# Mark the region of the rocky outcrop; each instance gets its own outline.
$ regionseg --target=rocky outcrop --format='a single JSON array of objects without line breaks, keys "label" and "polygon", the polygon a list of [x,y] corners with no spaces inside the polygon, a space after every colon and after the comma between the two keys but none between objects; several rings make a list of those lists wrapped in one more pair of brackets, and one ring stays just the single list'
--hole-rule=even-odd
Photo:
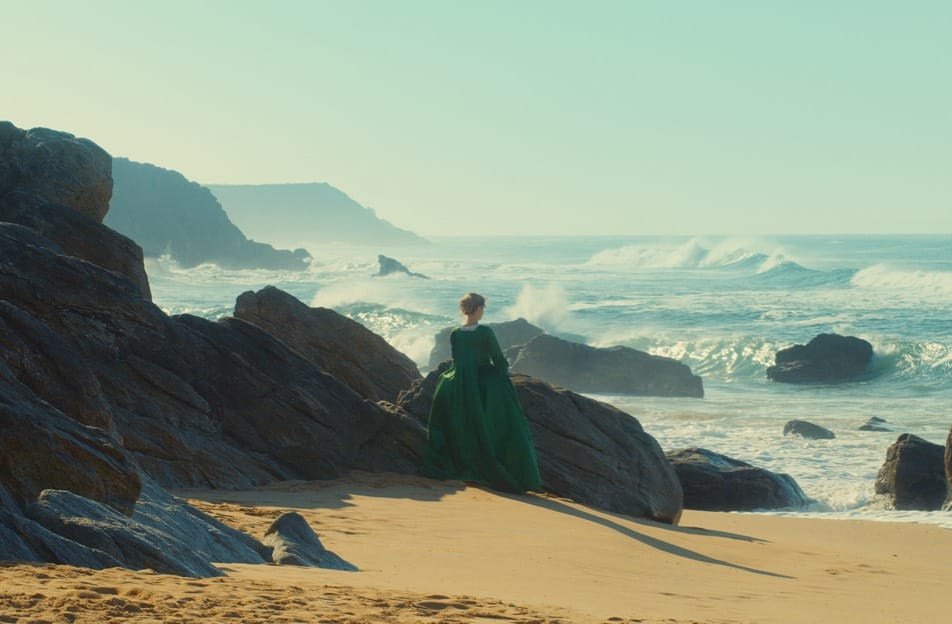
[{"label": "rocky outcrop", "polygon": [[[646,432],[635,418],[609,405],[522,375],[515,375],[513,382],[530,426],[544,490],[599,508],[669,523],[677,523],[681,513],[681,489],[676,476],[656,440]],[[427,420],[434,390],[440,374],[448,368],[449,363],[445,363],[401,395],[400,405],[423,422]]]},{"label": "rocky outcrop", "polygon": [[396,401],[398,393],[422,377],[414,362],[391,346],[382,338],[355,321],[327,308],[311,308],[287,293],[271,285],[256,292],[249,291],[241,294],[236,301],[234,316],[264,329],[323,370],[344,382],[360,395],[371,400]]},{"label": "rocky outcrop", "polygon": [[862,425],[857,429],[862,431],[885,432],[889,432],[893,431],[884,425],[888,422],[884,419],[875,416],[871,417]]},{"label": "rocky outcrop", "polygon": [[807,421],[797,420],[791,420],[786,423],[783,430],[783,435],[797,435],[807,439],[833,439],[837,436],[831,431],[823,427]]},{"label": "rocky outcrop", "polygon": [[141,248],[128,238],[100,225],[108,209],[113,187],[111,172],[111,157],[90,140],[77,138],[70,134],[46,129],[21,130],[6,122],[0,122],[0,221],[26,226],[59,245],[62,251],[124,275],[136,284],[143,296],[149,297],[149,286],[143,265]]},{"label": "rocky outcrop", "polygon": [[719,511],[740,511],[760,509],[772,509],[801,507],[810,502],[793,478],[786,474],[774,473],[705,449],[695,447],[667,452],[666,455],[675,469],[684,493],[684,508],[689,509]]},{"label": "rocky outcrop", "polygon": [[[123,445],[146,471],[165,486],[245,487],[278,479],[333,477],[366,465],[403,472],[418,470],[419,458],[416,454],[425,434],[419,424],[370,402],[255,325],[233,318],[212,322],[189,316],[169,317],[142,296],[126,278],[61,253],[57,246],[14,225],[0,229],[0,293],[11,311],[1,342],[18,345],[15,351],[0,351],[0,359],[19,372],[23,385],[47,392],[71,418],[95,418],[121,435]],[[59,382],[55,365],[63,353],[78,377],[71,385]],[[403,444],[391,445],[391,432],[398,440],[417,439],[416,448]],[[402,453],[388,458],[382,447]],[[87,494],[55,483],[47,486]]]},{"label": "rocky outcrop", "polygon": [[47,203],[64,205],[100,223],[107,212],[113,188],[110,155],[91,141],[63,132],[42,128],[23,130],[6,121],[0,121],[0,197],[15,191],[40,198]]},{"label": "rocky outcrop", "polygon": [[587,393],[610,393],[655,396],[703,397],[703,387],[701,378],[692,374],[689,367],[673,359],[652,355],[626,347],[597,348],[560,339],[543,333],[532,339],[521,348],[511,362],[510,370],[535,377],[556,385]]},{"label": "rocky outcrop", "polygon": [[952,511],[952,429],[951,427],[946,442],[944,454],[945,473],[947,484],[947,498],[943,506],[943,510],[948,511]]},{"label": "rocky outcrop", "polygon": [[[158,485],[179,486],[244,487],[279,479],[336,477],[353,468],[417,472],[425,433],[420,423],[393,404],[370,402],[256,325],[230,317],[215,323],[187,315],[168,317],[148,299],[146,291],[108,263],[109,249],[80,251],[86,246],[121,247],[126,244],[104,226],[61,205],[25,191],[19,163],[0,159],[4,218],[17,218],[21,223],[0,222],[0,460],[0,557],[98,567],[143,567],[192,576],[219,574],[209,561],[261,562],[270,550],[166,494]],[[5,158],[15,132],[0,123],[0,144]]]},{"label": "rocky outcrop", "polygon": [[877,494],[886,496],[897,510],[937,510],[941,508],[948,495],[944,455],[945,449],[942,445],[934,444],[912,434],[904,433],[887,449],[886,458],[878,473],[875,488]]},{"label": "rocky outcrop", "polygon": [[204,263],[213,263],[225,268],[236,269],[250,268],[304,270],[310,262],[310,256],[303,248],[292,251],[275,249],[271,245],[250,240],[233,224],[209,189],[188,180],[178,172],[117,157],[113,162],[114,192],[105,224],[136,241],[148,258],[168,254],[182,267],[191,267]]},{"label": "rocky outcrop", "polygon": [[[6,362],[0,359],[0,439],[0,485],[10,498],[5,507],[25,504],[33,500],[44,490],[52,488],[68,490],[110,506],[122,513],[131,514],[140,493],[141,485],[135,463],[128,452],[114,439],[101,429],[82,425],[37,396],[17,379]],[[18,355],[4,349],[0,354],[4,358],[16,359]]]},{"label": "rocky outcrop", "polygon": [[[533,325],[521,317],[514,320],[498,323],[485,324],[493,330],[504,352],[515,347],[523,345],[533,338],[544,333],[543,329]],[[429,358],[429,369],[436,369],[442,362],[452,359],[450,340],[450,335],[455,328],[450,327],[442,329],[435,337],[435,342]]]},{"label": "rocky outcrop", "polygon": [[386,276],[394,274],[404,274],[412,277],[424,279],[430,279],[425,275],[409,271],[407,267],[395,259],[382,255],[378,255],[378,260],[379,268],[378,273],[374,276]]},{"label": "rocky outcrop", "polygon": [[872,345],[868,342],[856,337],[833,334],[820,334],[805,345],[798,344],[775,353],[775,365],[767,368],[767,376],[774,381],[790,383],[830,383],[854,380],[866,376],[873,353]]},{"label": "rocky outcrop", "polygon": [[271,549],[250,537],[227,526],[168,494],[146,476],[142,476],[143,486],[134,514],[126,516],[103,504],[64,490],[44,490],[36,500],[22,507],[8,500],[0,506],[0,559],[58,563],[99,569],[108,567],[149,568],[158,572],[194,577],[222,576],[213,563],[263,563],[270,560]]},{"label": "rocky outcrop", "polygon": [[304,518],[296,512],[284,513],[272,523],[265,533],[264,544],[273,549],[272,559],[275,564],[315,567],[348,571],[357,571],[357,567],[325,548]]}]

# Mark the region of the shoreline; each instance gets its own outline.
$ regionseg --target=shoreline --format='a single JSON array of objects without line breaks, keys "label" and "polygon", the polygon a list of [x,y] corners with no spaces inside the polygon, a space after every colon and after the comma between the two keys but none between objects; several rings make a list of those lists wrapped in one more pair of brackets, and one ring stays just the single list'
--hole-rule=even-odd
[{"label": "shoreline", "polygon": [[183,490],[175,492],[218,519],[260,538],[273,519],[292,509],[305,517],[327,548],[360,568],[358,572],[266,565],[218,564],[227,576],[215,579],[189,579],[115,569],[96,572],[61,566],[8,565],[0,567],[0,622],[17,616],[57,621],[69,606],[78,621],[117,621],[124,608],[123,621],[188,621],[207,616],[217,621],[452,622],[792,622],[947,621],[947,608],[940,598],[952,574],[952,532],[933,525],[685,510],[678,527],[606,512],[547,495],[512,496],[458,483],[391,474],[355,473],[337,480],[283,482],[248,490]]}]

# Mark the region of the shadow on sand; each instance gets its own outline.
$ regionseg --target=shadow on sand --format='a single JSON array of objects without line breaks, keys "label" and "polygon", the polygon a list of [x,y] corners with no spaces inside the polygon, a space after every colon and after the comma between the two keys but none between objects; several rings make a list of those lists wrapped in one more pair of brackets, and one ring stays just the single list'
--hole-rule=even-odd
[{"label": "shadow on sand", "polygon": [[[642,533],[611,518],[595,514],[575,507],[557,499],[534,495],[522,496],[500,494],[550,511],[561,513],[606,527],[648,546],[669,554],[686,558],[696,561],[735,569],[759,575],[788,579],[795,578],[787,575],[749,567],[714,558],[703,554]],[[681,527],[621,516],[619,518],[634,523],[641,523],[676,532],[739,540],[756,543],[764,543],[764,540],[738,534],[707,530],[691,527]]]}]

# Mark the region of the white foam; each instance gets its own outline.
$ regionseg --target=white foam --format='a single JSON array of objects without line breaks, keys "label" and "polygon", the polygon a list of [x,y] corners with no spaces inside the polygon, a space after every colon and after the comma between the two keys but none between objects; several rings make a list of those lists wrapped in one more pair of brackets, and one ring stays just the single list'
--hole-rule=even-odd
[{"label": "white foam", "polygon": [[554,332],[562,326],[568,315],[569,307],[565,291],[561,286],[552,283],[540,288],[530,285],[523,286],[514,304],[504,309],[502,314],[507,318],[514,318],[521,317],[538,326],[550,332]]},{"label": "white foam", "polygon": [[886,291],[893,295],[901,294],[911,298],[946,300],[952,299],[952,271],[932,271],[895,269],[883,264],[876,264],[859,271],[852,277],[851,284],[857,288]]}]

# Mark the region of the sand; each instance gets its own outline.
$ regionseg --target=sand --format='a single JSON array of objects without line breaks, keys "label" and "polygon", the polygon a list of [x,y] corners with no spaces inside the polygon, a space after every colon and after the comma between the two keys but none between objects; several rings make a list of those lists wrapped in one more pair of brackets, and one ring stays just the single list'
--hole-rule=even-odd
[{"label": "sand", "polygon": [[200,580],[118,569],[92,571],[65,566],[10,564],[0,566],[0,622],[739,622],[924,623],[952,621],[947,593],[952,584],[952,530],[924,525],[686,511],[678,527],[633,519],[548,496],[511,496],[453,482],[436,482],[421,478],[364,473],[333,481],[291,482],[245,491],[184,491],[176,493],[229,524],[260,537],[273,518],[292,509],[304,515],[329,549],[360,568],[353,572],[266,565],[219,564],[226,577]]}]

